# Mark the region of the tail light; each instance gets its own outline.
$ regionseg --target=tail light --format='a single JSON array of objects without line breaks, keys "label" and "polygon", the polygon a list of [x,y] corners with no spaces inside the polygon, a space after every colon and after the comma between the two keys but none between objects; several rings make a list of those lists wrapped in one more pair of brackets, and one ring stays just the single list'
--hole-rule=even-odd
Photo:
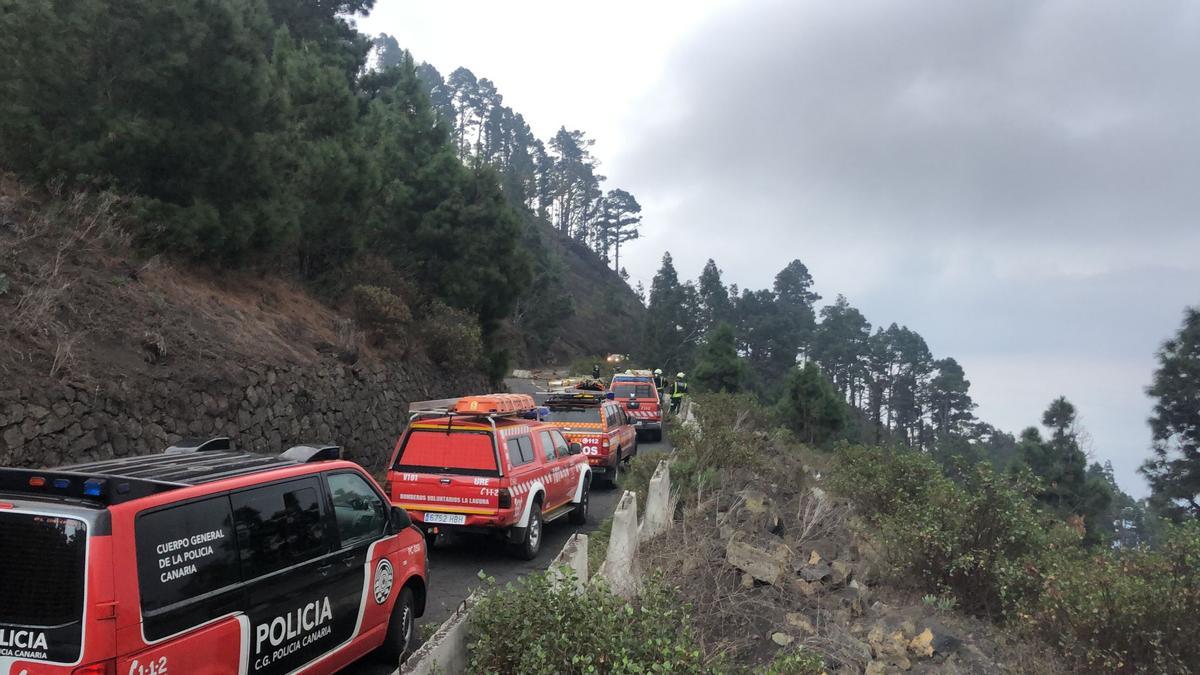
[{"label": "tail light", "polygon": [[502,509],[512,508],[512,499],[510,491],[506,488],[500,488],[498,491],[498,506]]},{"label": "tail light", "polygon": [[605,449],[608,449],[609,445],[609,440],[608,438],[605,438],[601,439],[601,447]]},{"label": "tail light", "polygon": [[72,675],[115,675],[116,671],[115,660],[108,660],[79,667],[72,671]]},{"label": "tail light", "polygon": [[390,479],[386,479],[384,483],[384,487],[385,493],[391,499],[392,491],[392,483]]}]

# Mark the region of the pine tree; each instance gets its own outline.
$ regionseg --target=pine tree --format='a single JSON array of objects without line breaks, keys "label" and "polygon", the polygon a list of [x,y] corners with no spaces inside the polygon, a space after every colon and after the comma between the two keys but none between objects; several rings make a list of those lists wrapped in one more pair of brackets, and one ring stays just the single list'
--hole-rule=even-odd
[{"label": "pine tree", "polygon": [[746,377],[746,365],[737,353],[733,327],[727,323],[721,323],[707,333],[703,344],[699,349],[696,362],[691,379],[701,391],[737,393],[743,389]]},{"label": "pine tree", "polygon": [[814,363],[808,362],[802,366],[794,367],[788,374],[777,408],[784,423],[809,444],[822,444],[837,437],[849,424],[848,408],[832,384]]},{"label": "pine tree", "polygon": [[1141,471],[1149,480],[1153,495],[1153,504],[1175,519],[1185,516],[1200,517],[1200,310],[1188,307],[1185,311],[1183,324],[1174,337],[1164,343],[1157,355],[1158,365],[1147,393],[1156,400],[1150,421],[1154,456],[1143,464]]}]

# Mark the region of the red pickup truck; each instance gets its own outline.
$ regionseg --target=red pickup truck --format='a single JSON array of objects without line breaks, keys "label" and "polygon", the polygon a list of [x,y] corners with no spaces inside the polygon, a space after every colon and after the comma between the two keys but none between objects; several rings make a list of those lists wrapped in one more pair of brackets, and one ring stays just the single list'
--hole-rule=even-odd
[{"label": "red pickup truck", "polygon": [[613,377],[608,390],[634,424],[638,437],[653,441],[662,441],[662,411],[661,404],[652,376],[618,374]]},{"label": "red pickup truck", "polygon": [[542,421],[532,397],[525,395],[499,394],[452,399],[425,410],[417,403],[410,424],[395,446],[387,475],[387,490],[393,503],[403,506],[429,539],[441,531],[503,535],[518,556],[531,560],[540,552],[543,525],[563,517],[578,525],[587,520],[591,470],[581,444],[570,443],[555,424]]},{"label": "red pickup truck", "polygon": [[569,441],[580,443],[593,472],[594,478],[602,478],[609,487],[615,487],[623,464],[637,454],[637,435],[633,424],[619,404],[602,393],[577,392],[551,395],[544,403],[549,412],[544,416],[544,420],[561,428]]}]

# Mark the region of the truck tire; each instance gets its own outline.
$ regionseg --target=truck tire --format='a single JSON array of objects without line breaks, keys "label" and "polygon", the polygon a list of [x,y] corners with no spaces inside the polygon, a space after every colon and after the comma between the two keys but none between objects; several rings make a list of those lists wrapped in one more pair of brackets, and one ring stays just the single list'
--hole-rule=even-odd
[{"label": "truck tire", "polygon": [[616,489],[618,485],[618,482],[622,465],[622,461],[618,460],[614,465],[611,472],[608,473],[605,479],[606,486],[610,489]]},{"label": "truck tire", "polygon": [[581,525],[586,524],[588,518],[589,504],[590,481],[586,481],[583,486],[580,500],[576,505],[568,517],[568,522],[574,525]]},{"label": "truck tire", "polygon": [[542,503],[539,499],[532,505],[528,523],[521,541],[515,547],[515,554],[520,558],[526,560],[532,560],[537,557],[542,543],[543,535]]}]

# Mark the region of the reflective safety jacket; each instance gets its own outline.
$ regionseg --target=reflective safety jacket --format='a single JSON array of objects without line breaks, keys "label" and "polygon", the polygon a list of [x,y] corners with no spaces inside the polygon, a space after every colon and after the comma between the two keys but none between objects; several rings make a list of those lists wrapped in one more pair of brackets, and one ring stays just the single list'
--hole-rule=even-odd
[{"label": "reflective safety jacket", "polygon": [[682,398],[687,392],[687,382],[677,380],[674,383],[671,394],[671,398]]},{"label": "reflective safety jacket", "polygon": [[665,386],[665,382],[663,376],[659,375],[654,375],[654,385],[656,389],[661,391]]}]

